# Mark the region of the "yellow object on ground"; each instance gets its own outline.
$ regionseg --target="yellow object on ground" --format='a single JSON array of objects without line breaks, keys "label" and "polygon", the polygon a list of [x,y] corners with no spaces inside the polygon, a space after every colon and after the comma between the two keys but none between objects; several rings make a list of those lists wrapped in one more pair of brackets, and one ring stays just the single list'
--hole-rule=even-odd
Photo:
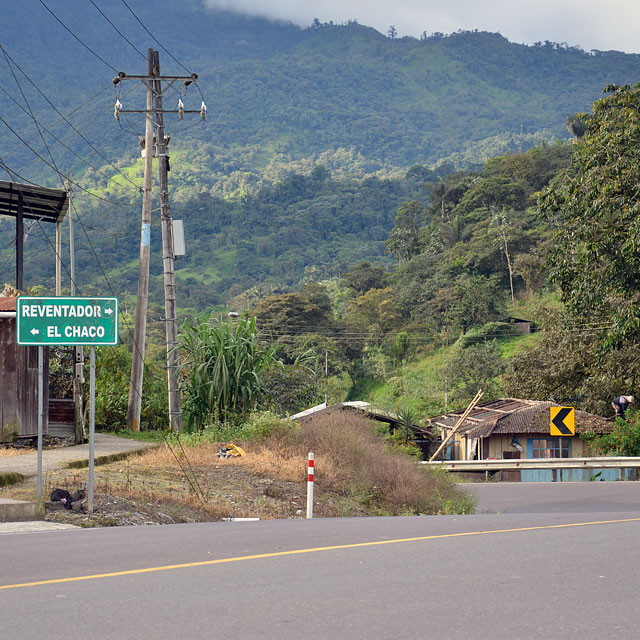
[{"label": "yellow object on ground", "polygon": [[246,454],[242,448],[232,443],[228,443],[225,447],[221,448],[221,451],[225,453],[228,457],[246,457]]}]

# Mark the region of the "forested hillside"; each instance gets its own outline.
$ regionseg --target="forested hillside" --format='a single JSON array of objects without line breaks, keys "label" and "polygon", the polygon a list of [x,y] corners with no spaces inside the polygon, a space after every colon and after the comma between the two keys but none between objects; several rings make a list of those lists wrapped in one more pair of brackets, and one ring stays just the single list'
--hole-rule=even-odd
[{"label": "forested hillside", "polygon": [[[135,291],[142,166],[137,136],[144,131],[141,116],[124,113],[118,122],[112,116],[116,95],[126,109],[142,108],[145,98],[138,83],[111,85],[115,70],[144,73],[146,47],[159,46],[163,73],[199,72],[200,81],[183,96],[186,108],[198,109],[203,96],[209,108],[205,123],[195,113],[180,121],[174,113],[165,119],[172,140],[170,185],[174,216],[185,221],[187,257],[177,264],[180,306],[191,311],[220,305],[258,284],[262,292],[294,287],[309,270],[331,276],[364,259],[387,265],[392,261],[384,246],[400,204],[416,199],[426,206],[433,195],[419,185],[461,170],[478,170],[487,159],[508,151],[516,154],[542,141],[570,135],[565,126],[567,114],[586,109],[608,83],[634,81],[640,70],[640,56],[611,52],[588,52],[548,42],[527,46],[511,43],[497,33],[469,32],[391,38],[354,21],[343,25],[314,23],[307,28],[207,10],[194,0],[162,4],[138,2],[135,17],[123,3],[113,3],[99,11],[88,3],[26,0],[13,6],[3,25],[4,68],[0,88],[2,162],[10,169],[5,177],[59,187],[70,171],[81,221],[77,243],[81,290],[127,296]],[[52,287],[54,259],[47,231],[37,225],[28,233],[26,274],[28,283]],[[14,246],[9,238],[1,250],[0,267],[4,280],[11,281]],[[161,269],[159,252],[154,250],[152,293],[156,300]],[[178,93],[165,94],[165,107],[174,108]]]},{"label": "forested hillside", "polygon": [[[507,319],[518,301],[537,299],[554,292],[549,288],[547,261],[553,229],[537,215],[536,196],[570,161],[574,145],[544,145],[524,153],[504,155],[488,161],[479,172],[462,172],[435,178],[425,168],[415,167],[408,173],[413,178],[423,175],[422,190],[429,204],[416,199],[404,202],[399,208],[385,247],[394,257],[394,264],[384,268],[363,262],[351,268],[341,277],[328,277],[312,273],[298,293],[264,295],[250,307],[264,331],[272,331],[287,353],[293,354],[302,344],[326,353],[330,372],[350,376],[352,398],[367,398],[369,384],[387,384],[393,391],[384,403],[398,405],[405,402],[418,409],[433,412],[443,407],[444,389],[450,389],[452,399],[463,401],[473,396],[480,386],[488,399],[502,391],[497,379],[505,367],[500,344],[519,335]],[[410,362],[456,344],[460,351],[447,356],[436,379],[424,380],[402,371]],[[464,366],[456,358],[465,360]]]},{"label": "forested hillside", "polygon": [[[115,96],[110,82],[116,71],[144,74],[147,47],[160,48],[163,73],[197,72],[209,115],[204,126],[170,117],[166,120],[176,149],[189,153],[188,173],[173,175],[173,188],[202,188],[226,195],[238,188],[281,177],[283,169],[309,172],[317,160],[333,171],[361,177],[381,169],[403,171],[415,164],[431,164],[450,156],[467,167],[506,151],[528,148],[542,139],[568,136],[564,124],[567,114],[587,109],[606,84],[633,82],[640,72],[640,56],[613,52],[588,52],[549,42],[526,46],[510,42],[500,35],[483,32],[426,33],[422,39],[387,36],[354,21],[344,25],[316,23],[307,28],[205,9],[197,0],[182,0],[160,4],[146,0],[135,3],[138,18],[176,60],[152,39],[121,2],[105,4],[102,16],[90,3],[49,0],[50,12],[37,0],[15,3],[3,22],[1,43],[10,57],[63,113],[70,113],[101,89],[106,89],[71,119],[114,163],[139,156],[135,134],[144,132],[140,116],[127,115],[120,124],[111,117]],[[0,108],[9,123],[43,154],[45,149],[32,122],[8,65],[4,63]],[[66,139],[71,130],[52,110],[21,72],[11,65],[34,112],[53,133]],[[4,125],[0,129],[4,161],[17,168],[34,157]],[[70,170],[80,180],[88,167],[47,135],[63,174]],[[145,96],[131,84],[117,87],[124,109],[142,108]],[[57,180],[51,168],[36,160],[24,172],[54,185]],[[104,164],[76,134],[66,143],[101,169]],[[192,86],[184,99],[186,108],[200,108],[201,94]],[[168,108],[175,108],[179,94],[170,91],[165,97]]]},{"label": "forested hillside", "polygon": [[[486,32],[424,33],[421,38],[389,37],[353,20],[344,25],[315,23],[306,28],[204,9],[200,1],[136,2],[135,15],[128,4],[25,0],[14,4],[3,20],[0,83],[0,166],[6,179],[60,187],[70,175],[77,212],[76,249],[79,294],[119,295],[126,317],[133,309],[137,279],[142,173],[139,139],[144,118],[128,111],[144,107],[144,88],[136,80],[111,81],[118,71],[145,73],[147,47],[159,49],[163,74],[199,74],[198,83],[166,90],[163,106],[175,110],[180,97],[187,111],[199,111],[202,100],[208,105],[205,122],[196,113],[166,114],[171,170],[169,182],[173,217],[184,220],[188,255],[175,263],[180,318],[206,311],[250,311],[279,345],[287,369],[271,371],[268,395],[285,411],[319,398],[318,365],[299,360],[305,353],[325,354],[327,395],[364,394],[368,384],[386,383],[396,401],[407,397],[419,408],[440,408],[420,380],[414,390],[401,373],[414,359],[456,345],[463,363],[437,373],[461,402],[480,384],[490,396],[503,390],[542,397],[556,392],[549,387],[535,394],[541,376],[533,361],[499,384],[506,344],[491,339],[511,337],[514,329],[502,321],[522,302],[557,296],[558,285],[573,323],[587,300],[616,331],[581,352],[588,361],[563,362],[557,375],[563,395],[581,397],[600,384],[594,361],[604,358],[599,347],[618,349],[635,330],[636,316],[621,292],[611,302],[606,285],[618,279],[633,290],[622,261],[602,267],[599,252],[591,262],[584,250],[602,243],[612,255],[620,248],[604,234],[589,236],[590,222],[582,217],[593,193],[577,199],[571,173],[592,142],[579,139],[593,120],[572,115],[587,110],[608,84],[634,84],[640,74],[640,55],[590,51],[546,41],[527,47]],[[52,291],[55,254],[52,231],[37,223],[27,228],[25,280]],[[163,331],[158,206],[153,202],[150,333]],[[0,273],[6,282],[13,282],[14,230],[8,219],[1,220]],[[593,189],[608,184],[603,203],[615,207],[618,192],[634,173],[630,164],[621,174],[607,170]],[[560,171],[557,199],[536,209],[536,199]],[[637,242],[621,239],[625,260],[634,264]],[[562,232],[574,251],[566,258],[554,237]],[[586,285],[603,267],[606,276],[595,290]],[[564,339],[557,317],[539,314]],[[628,204],[626,227],[634,228],[637,210]],[[119,121],[113,117],[116,99],[123,105]],[[460,371],[474,371],[474,379],[456,378]],[[64,258],[63,279],[68,283],[68,260]],[[628,90],[612,89],[616,99]],[[565,376],[579,381],[564,385]]]}]

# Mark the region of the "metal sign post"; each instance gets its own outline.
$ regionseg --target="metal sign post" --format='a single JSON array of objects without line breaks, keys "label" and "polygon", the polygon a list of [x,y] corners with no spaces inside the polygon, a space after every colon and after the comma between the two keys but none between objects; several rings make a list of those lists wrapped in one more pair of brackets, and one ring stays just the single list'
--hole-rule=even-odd
[{"label": "metal sign post", "polygon": [[88,513],[93,514],[94,473],[96,364],[95,346],[104,345],[116,345],[118,341],[118,298],[44,297],[21,296],[17,300],[16,314],[17,320],[16,334],[18,345],[38,345],[38,368],[39,372],[38,395],[38,457],[37,484],[38,498],[42,499],[42,458],[44,419],[44,346],[54,345],[67,346],[91,346],[90,367],[90,423],[89,446]]},{"label": "metal sign post", "polygon": [[43,465],[42,461],[43,445],[44,415],[44,349],[41,345],[38,349],[38,422],[37,465],[37,494],[38,500],[42,500],[42,479]]},{"label": "metal sign post", "polygon": [[90,352],[90,417],[89,440],[89,466],[87,510],[90,515],[93,514],[94,482],[94,452],[95,430],[95,396],[96,374],[96,366],[95,347],[92,346]]}]

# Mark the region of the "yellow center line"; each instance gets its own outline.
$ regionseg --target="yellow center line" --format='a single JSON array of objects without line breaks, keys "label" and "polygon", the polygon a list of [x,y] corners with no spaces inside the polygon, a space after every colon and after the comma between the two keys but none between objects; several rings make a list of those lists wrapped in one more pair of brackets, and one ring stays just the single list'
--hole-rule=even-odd
[{"label": "yellow center line", "polygon": [[318,552],[366,547],[440,539],[495,534],[566,528],[596,525],[635,522],[640,521],[640,517],[623,519],[525,527],[518,528],[462,532],[386,540],[292,550],[226,558],[188,563],[161,566],[106,573],[38,581],[16,584],[0,585],[0,590],[84,581],[181,569],[260,559],[271,558]]}]

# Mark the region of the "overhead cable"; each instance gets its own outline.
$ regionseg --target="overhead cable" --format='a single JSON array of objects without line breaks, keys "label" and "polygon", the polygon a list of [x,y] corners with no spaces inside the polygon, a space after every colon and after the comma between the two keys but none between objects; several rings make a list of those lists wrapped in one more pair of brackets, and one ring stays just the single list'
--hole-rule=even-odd
[{"label": "overhead cable", "polygon": [[118,70],[98,54],[85,43],[45,4],[43,0],[39,0],[42,5],[56,20],[59,24],[83,46],[93,55],[102,62],[108,67],[112,70],[117,73]]},{"label": "overhead cable", "polygon": [[0,44],[0,48],[7,59],[7,63],[11,62],[22,74],[46,101],[83,140],[106,162],[118,173],[135,187],[138,192],[140,191],[140,187],[136,184],[97,149],[58,109],[53,103],[15,61]]}]

